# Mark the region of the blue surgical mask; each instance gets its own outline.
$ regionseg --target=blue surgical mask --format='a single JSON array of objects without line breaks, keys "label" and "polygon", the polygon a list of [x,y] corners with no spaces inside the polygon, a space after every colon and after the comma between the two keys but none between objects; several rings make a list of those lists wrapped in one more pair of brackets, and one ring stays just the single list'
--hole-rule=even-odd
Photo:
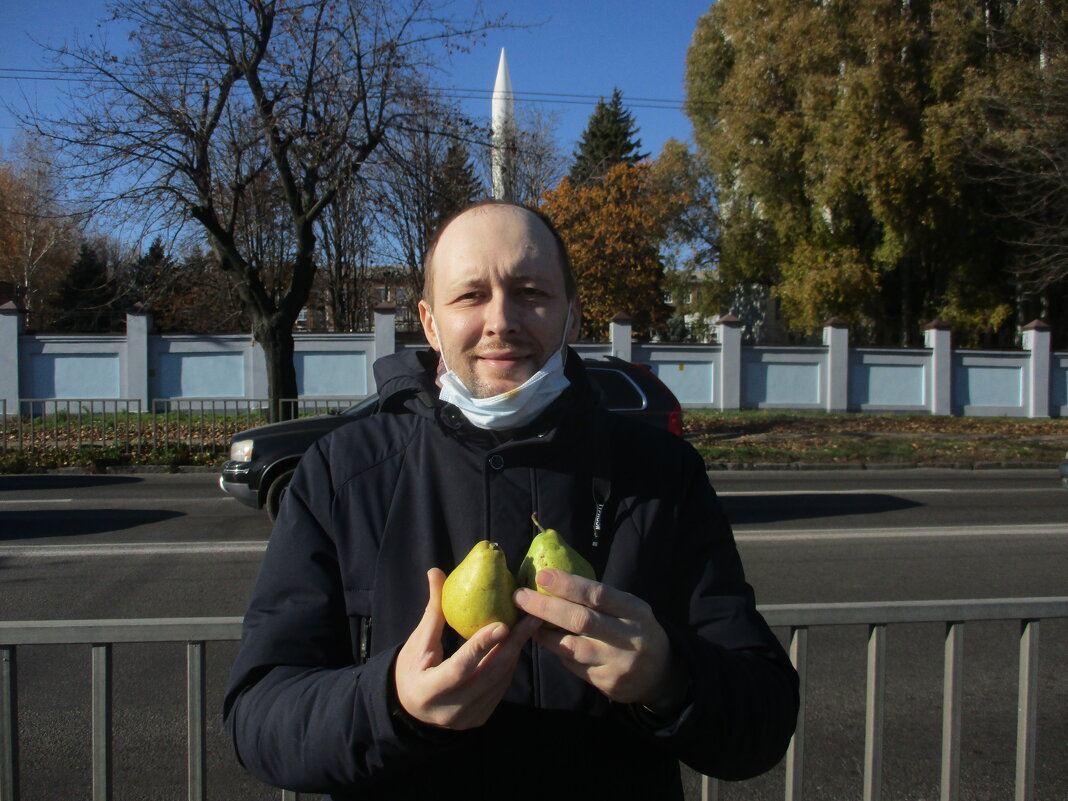
[{"label": "blue surgical mask", "polygon": [[440,399],[457,407],[472,424],[481,429],[498,431],[519,428],[533,421],[555,400],[570,383],[564,374],[564,354],[571,315],[569,308],[562,344],[538,371],[519,386],[489,398],[476,398],[444,361],[444,354],[441,358],[447,370],[439,379],[441,384]]}]

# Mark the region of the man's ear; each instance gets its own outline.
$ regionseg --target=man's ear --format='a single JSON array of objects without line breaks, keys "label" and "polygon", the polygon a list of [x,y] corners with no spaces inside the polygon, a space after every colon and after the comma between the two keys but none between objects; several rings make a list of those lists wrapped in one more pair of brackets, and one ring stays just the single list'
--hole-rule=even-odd
[{"label": "man's ear", "polygon": [[570,324],[566,339],[568,344],[576,343],[579,339],[581,331],[581,302],[577,293],[571,302],[571,309]]},{"label": "man's ear", "polygon": [[440,342],[438,338],[432,312],[429,305],[425,300],[421,300],[418,305],[420,319],[427,341],[434,350],[440,352]]}]

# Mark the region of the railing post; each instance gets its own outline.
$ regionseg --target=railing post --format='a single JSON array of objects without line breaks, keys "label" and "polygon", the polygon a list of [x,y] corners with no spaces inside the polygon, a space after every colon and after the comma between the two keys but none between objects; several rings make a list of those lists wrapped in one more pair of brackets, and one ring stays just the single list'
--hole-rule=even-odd
[{"label": "railing post", "polygon": [[0,646],[0,799],[17,799],[19,795],[18,769],[19,765],[18,740],[17,673],[16,646]]},{"label": "railing post", "polygon": [[879,801],[881,794],[881,777],[884,711],[886,629],[886,624],[874,624],[869,627],[868,648],[864,764],[863,797],[864,801]]},{"label": "railing post", "polygon": [[805,724],[807,684],[807,627],[796,627],[791,630],[790,657],[799,677],[799,694],[800,700],[795,731],[789,745],[786,757],[785,795],[786,801],[798,801],[802,798]]},{"label": "railing post", "polygon": [[204,690],[206,674],[204,652],[205,646],[204,642],[188,642],[187,647],[187,750],[188,792],[188,801],[203,801],[206,794],[206,720],[205,716],[206,702]]},{"label": "railing post", "polygon": [[1037,733],[1038,661],[1039,620],[1022,620],[1021,625],[1019,664],[1019,677],[1015,801],[1032,801],[1034,794],[1035,750]]},{"label": "railing post", "polygon": [[92,801],[110,801],[112,794],[112,646],[108,644],[93,644],[92,650]]},{"label": "railing post", "polygon": [[962,697],[962,667],[964,623],[948,622],[946,628],[944,651],[943,707],[941,778],[940,795],[941,801],[957,801],[959,794],[960,748]]}]

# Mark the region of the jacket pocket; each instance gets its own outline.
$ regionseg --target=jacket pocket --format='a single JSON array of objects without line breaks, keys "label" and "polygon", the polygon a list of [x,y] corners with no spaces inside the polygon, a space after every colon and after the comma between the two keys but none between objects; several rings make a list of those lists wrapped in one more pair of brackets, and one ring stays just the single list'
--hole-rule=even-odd
[{"label": "jacket pocket", "polygon": [[346,588],[344,592],[346,608],[348,619],[354,664],[361,665],[368,661],[371,655],[372,639],[372,620],[371,615],[373,594],[371,590]]}]

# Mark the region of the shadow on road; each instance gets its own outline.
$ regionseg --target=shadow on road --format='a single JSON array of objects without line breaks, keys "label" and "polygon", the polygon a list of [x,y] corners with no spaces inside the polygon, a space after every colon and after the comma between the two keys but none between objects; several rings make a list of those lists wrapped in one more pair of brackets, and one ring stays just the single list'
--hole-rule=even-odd
[{"label": "shadow on road", "polygon": [[874,492],[843,495],[807,494],[730,497],[720,499],[732,524],[754,524],[850,515],[867,515],[918,507],[924,504],[887,494]]},{"label": "shadow on road", "polygon": [[20,475],[0,475],[0,491],[26,491],[35,490],[91,488],[143,482],[143,478],[133,476],[80,474],[65,475],[49,474],[24,474]]},{"label": "shadow on road", "polygon": [[80,536],[127,529],[143,525],[148,525],[183,516],[183,512],[171,510],[94,509],[90,510],[65,508],[61,510],[7,511],[0,512],[0,542],[13,542],[39,538]]}]

